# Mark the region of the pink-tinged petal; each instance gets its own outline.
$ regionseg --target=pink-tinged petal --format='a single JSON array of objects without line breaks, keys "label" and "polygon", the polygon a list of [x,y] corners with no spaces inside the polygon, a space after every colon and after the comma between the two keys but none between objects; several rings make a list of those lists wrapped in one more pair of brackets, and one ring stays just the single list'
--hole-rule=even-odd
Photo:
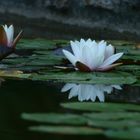
[{"label": "pink-tinged petal", "polygon": [[7,46],[7,37],[6,33],[4,29],[4,26],[0,26],[0,45],[5,46]]},{"label": "pink-tinged petal", "polygon": [[98,68],[97,71],[107,71],[112,69],[117,66],[122,65],[122,63],[118,63],[110,65],[109,65],[102,68]]},{"label": "pink-tinged petal", "polygon": [[74,84],[72,84],[68,83],[70,84],[65,84],[63,88],[62,87],[61,92],[65,92],[78,85]]},{"label": "pink-tinged petal", "polygon": [[14,40],[12,45],[13,47],[14,48],[15,48],[17,43],[21,38],[23,31],[21,30]]},{"label": "pink-tinged petal", "polygon": [[112,45],[108,45],[106,48],[105,53],[105,59],[106,59],[113,55],[115,51],[115,49]]},{"label": "pink-tinged petal", "polygon": [[78,60],[73,54],[68,51],[64,50],[62,50],[67,59],[75,66],[75,65]]},{"label": "pink-tinged petal", "polygon": [[118,53],[116,54],[115,54],[111,56],[103,62],[103,64],[98,68],[104,68],[109,65],[110,65],[116,61],[121,57],[122,57],[123,53]]}]

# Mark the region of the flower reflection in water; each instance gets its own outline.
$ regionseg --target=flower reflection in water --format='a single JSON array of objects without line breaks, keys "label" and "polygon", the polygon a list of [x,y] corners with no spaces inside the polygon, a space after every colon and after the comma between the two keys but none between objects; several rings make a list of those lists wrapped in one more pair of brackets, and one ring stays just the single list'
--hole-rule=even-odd
[{"label": "flower reflection in water", "polygon": [[104,95],[105,93],[109,94],[114,90],[112,89],[116,89],[121,90],[122,89],[120,85],[98,85],[94,84],[96,85],[88,84],[79,84],[67,83],[69,84],[65,84],[63,88],[62,87],[61,92],[65,92],[69,90],[70,90],[70,92],[68,98],[68,99],[72,99],[70,98],[78,96],[78,99],[79,101],[90,100],[94,102],[96,100],[96,96],[97,96],[100,102],[104,102],[105,101],[105,97]]}]

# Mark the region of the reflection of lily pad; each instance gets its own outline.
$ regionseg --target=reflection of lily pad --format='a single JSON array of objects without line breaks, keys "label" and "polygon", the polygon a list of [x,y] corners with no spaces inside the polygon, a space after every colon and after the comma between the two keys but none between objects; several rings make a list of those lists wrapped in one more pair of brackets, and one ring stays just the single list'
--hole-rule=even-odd
[{"label": "reflection of lily pad", "polygon": [[48,123],[61,124],[68,124],[73,125],[71,124],[76,125],[80,124],[82,125],[86,124],[86,122],[85,118],[78,115],[70,114],[55,114],[57,113],[44,114],[34,113],[30,114],[24,113],[23,115],[22,113],[22,118],[28,120],[40,122],[44,123]]},{"label": "reflection of lily pad", "polygon": [[113,111],[111,112],[107,112],[107,113],[104,111],[100,113],[94,113],[96,112],[92,113],[85,113],[84,116],[89,118],[90,119],[96,120],[94,119],[99,120],[104,120],[105,122],[105,120],[109,121],[110,120],[114,121],[121,120],[131,120],[140,121],[140,116],[139,118],[140,114],[140,113],[135,112],[131,113],[133,112],[124,112],[126,111],[122,112],[116,112],[114,116],[114,112]]},{"label": "reflection of lily pad", "polygon": [[97,103],[85,102],[81,103],[77,102],[72,102],[74,103],[66,103],[60,104],[64,107],[69,109],[73,109],[81,111],[95,111],[104,112],[108,112],[123,111],[140,111],[140,109],[139,105],[126,104],[124,105],[125,104],[113,103]]},{"label": "reflection of lily pad", "polygon": [[88,124],[89,126],[102,128],[109,129],[120,129],[118,130],[123,129],[135,128],[140,126],[138,122],[129,120],[125,121],[127,120],[112,121],[108,121],[98,120],[90,120]]},{"label": "reflection of lily pad", "polygon": [[102,130],[97,128],[81,127],[65,126],[47,126],[43,125],[41,126],[36,126],[30,127],[30,130],[34,131],[43,132],[55,133],[64,134],[71,135],[69,134],[74,135],[97,135],[102,134],[103,131]]},{"label": "reflection of lily pad", "polygon": [[105,134],[107,134],[105,135],[111,138],[122,139],[131,140],[135,139],[136,140],[140,139],[140,134],[139,136],[140,132],[140,129],[138,128],[139,129],[134,130],[136,129],[128,130],[115,131],[117,130],[113,131],[111,131],[111,130],[106,132]]}]

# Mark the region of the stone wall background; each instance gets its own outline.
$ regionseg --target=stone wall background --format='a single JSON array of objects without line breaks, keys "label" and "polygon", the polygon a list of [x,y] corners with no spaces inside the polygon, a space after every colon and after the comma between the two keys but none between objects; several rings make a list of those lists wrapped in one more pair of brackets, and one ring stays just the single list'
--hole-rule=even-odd
[{"label": "stone wall background", "polygon": [[2,24],[7,23],[11,24],[11,23],[15,24],[19,28],[24,28],[24,35],[27,37],[39,37],[67,39],[79,38],[84,37],[88,38],[89,37],[97,39],[116,39],[135,40],[139,41],[140,37],[140,0],[9,0],[0,0],[0,16],[1,18],[0,23]]}]

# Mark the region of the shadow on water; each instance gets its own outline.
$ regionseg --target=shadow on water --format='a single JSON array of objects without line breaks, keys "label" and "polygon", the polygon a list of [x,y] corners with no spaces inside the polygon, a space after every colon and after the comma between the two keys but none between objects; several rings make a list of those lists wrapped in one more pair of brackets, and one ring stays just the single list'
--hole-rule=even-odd
[{"label": "shadow on water", "polygon": [[[66,85],[62,83],[46,82],[38,82],[28,81],[20,80],[22,81],[12,80],[7,80],[2,83],[0,90],[1,94],[0,95],[0,108],[1,112],[0,119],[1,123],[0,128],[0,137],[4,140],[19,140],[25,139],[29,140],[33,139],[35,140],[40,139],[38,140],[45,139],[70,139],[75,138],[80,139],[91,139],[96,136],[77,136],[71,135],[43,133],[37,132],[28,131],[28,127],[34,125],[39,124],[32,121],[27,121],[22,119],[21,116],[22,113],[52,113],[50,112],[60,113],[64,112],[71,113],[70,109],[65,109],[60,105],[61,103],[78,101],[78,99],[83,100],[85,99],[91,101],[95,101],[96,96],[99,96],[96,100],[97,102],[101,101],[110,102],[118,102],[135,103],[140,104],[140,88],[136,86],[131,87],[126,85],[122,86],[116,85],[109,86],[103,85],[79,85],[73,84],[73,86],[69,85]],[[68,97],[70,98],[69,92],[67,90],[71,88],[71,94],[79,97],[72,97],[69,101]],[[84,94],[83,96],[79,95],[81,94],[81,90]],[[62,92],[67,91],[67,94]],[[84,91],[88,92],[85,95]],[[101,90],[103,86],[104,90]],[[75,93],[76,90],[80,90]],[[91,94],[89,97],[88,95],[89,93]],[[90,98],[92,95],[93,98]],[[94,95],[94,91],[96,95]],[[95,137],[98,138],[98,136]],[[73,87],[73,92],[72,90]],[[101,137],[104,138],[106,137]]]}]

